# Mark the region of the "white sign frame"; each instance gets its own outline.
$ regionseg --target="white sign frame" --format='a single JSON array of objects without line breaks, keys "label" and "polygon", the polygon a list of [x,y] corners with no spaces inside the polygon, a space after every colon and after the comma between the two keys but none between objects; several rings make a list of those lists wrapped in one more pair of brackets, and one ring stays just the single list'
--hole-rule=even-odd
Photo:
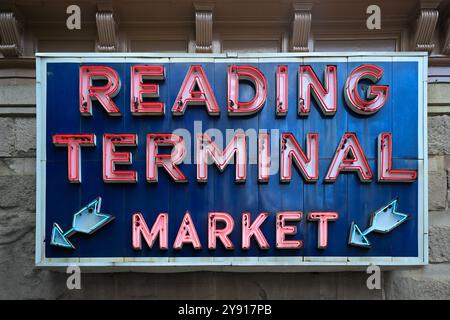
[{"label": "white sign frame", "polygon": [[[428,59],[427,53],[415,52],[359,52],[355,53],[265,53],[252,54],[248,53],[222,54],[172,54],[140,53],[36,53],[37,149],[36,170],[36,244],[35,261],[36,267],[57,269],[71,265],[83,266],[85,271],[115,272],[124,271],[147,271],[151,272],[212,270],[213,271],[280,271],[284,272],[361,270],[372,264],[386,268],[420,266],[428,264],[428,162],[427,139],[427,81]],[[419,66],[418,77],[418,151],[419,155],[418,176],[418,257],[310,257],[306,256],[296,257],[157,257],[134,258],[130,257],[92,258],[46,258],[45,250],[46,133],[46,85],[47,63],[69,62],[84,63],[88,62],[121,63],[153,63],[190,62],[194,63],[213,62],[216,57],[227,63],[283,62],[333,62],[340,61],[347,62],[384,61],[417,61]]]}]

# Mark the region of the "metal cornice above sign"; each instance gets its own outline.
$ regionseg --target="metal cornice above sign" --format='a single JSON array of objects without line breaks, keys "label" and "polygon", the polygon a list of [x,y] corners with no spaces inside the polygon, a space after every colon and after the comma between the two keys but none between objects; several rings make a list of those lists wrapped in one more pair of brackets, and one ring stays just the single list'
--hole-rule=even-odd
[{"label": "metal cornice above sign", "polygon": [[386,266],[422,265],[427,263],[427,198],[426,53],[382,54],[248,54],[229,57],[225,55],[79,54],[37,54],[37,209],[36,264],[45,268],[72,265],[117,270],[141,269],[157,271],[174,270],[273,270],[292,271],[354,268],[371,264]]}]

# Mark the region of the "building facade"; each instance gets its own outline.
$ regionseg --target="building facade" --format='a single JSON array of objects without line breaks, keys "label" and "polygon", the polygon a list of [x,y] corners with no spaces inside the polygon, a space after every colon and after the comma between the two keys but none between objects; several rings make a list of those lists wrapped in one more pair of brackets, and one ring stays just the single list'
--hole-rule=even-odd
[{"label": "building facade", "polygon": [[[423,1],[416,0],[388,1],[297,1],[286,0],[210,1],[146,1],[142,0],[110,1],[4,0],[0,5],[0,198],[0,298],[63,299],[79,298],[218,299],[347,299],[354,298],[381,299],[450,298],[450,6],[447,0]],[[82,273],[82,290],[69,290],[66,285],[67,273],[36,268],[34,259],[36,194],[36,81],[35,52],[118,52],[225,53],[231,56],[244,52],[278,53],[283,52],[360,52],[374,52],[426,51],[429,55],[428,88],[429,264],[423,267],[397,268],[381,272],[381,289],[369,290],[365,282],[369,275],[362,271],[297,273],[263,272],[234,273],[230,272],[135,273]]]}]

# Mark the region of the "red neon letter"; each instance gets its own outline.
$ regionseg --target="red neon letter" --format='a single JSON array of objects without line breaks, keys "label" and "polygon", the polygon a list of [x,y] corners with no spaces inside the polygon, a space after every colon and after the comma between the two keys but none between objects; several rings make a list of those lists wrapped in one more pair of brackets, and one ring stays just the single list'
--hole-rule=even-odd
[{"label": "red neon letter", "polygon": [[132,157],[131,152],[115,152],[115,147],[119,146],[123,147],[128,146],[137,146],[137,134],[104,134],[103,139],[103,180],[108,183],[113,182],[126,182],[133,183],[137,182],[137,175],[136,171],[118,171],[114,168],[116,164],[132,164]]},{"label": "red neon letter", "polygon": [[165,213],[160,213],[156,219],[150,231],[141,213],[135,213],[132,217],[132,246],[134,250],[142,250],[141,239],[141,235],[143,236],[149,248],[152,248],[154,243],[159,234],[159,246],[161,250],[168,250],[168,215]]},{"label": "red neon letter", "polygon": [[308,220],[313,221],[317,221],[319,222],[318,233],[318,248],[320,249],[324,249],[327,247],[328,239],[328,221],[336,221],[339,217],[337,212],[312,212],[308,213]]},{"label": "red neon letter", "polygon": [[389,86],[385,85],[375,85],[369,86],[367,93],[367,98],[370,100],[363,100],[358,93],[358,84],[362,79],[367,79],[374,83],[376,83],[383,75],[383,70],[375,65],[361,65],[353,70],[347,79],[344,94],[348,106],[355,112],[362,115],[369,115],[373,114],[383,107],[387,100],[389,92]]},{"label": "red neon letter", "polygon": [[285,182],[289,182],[292,177],[292,159],[299,169],[302,175],[306,181],[311,182],[318,180],[318,163],[319,159],[318,154],[318,143],[319,135],[316,133],[311,133],[307,135],[306,145],[307,145],[307,157],[304,153],[292,133],[282,133],[280,146],[281,150],[280,163],[281,161],[281,170],[280,181]]},{"label": "red neon letter", "polygon": [[[267,96],[267,82],[265,76],[255,67],[244,65],[233,65],[228,67],[228,111],[230,116],[241,115],[247,115],[256,113],[262,108]],[[239,101],[239,80],[248,80],[254,85],[255,91],[255,96],[250,101],[242,102]]]},{"label": "red neon letter", "polygon": [[285,116],[288,111],[288,66],[278,66],[277,70],[276,81],[277,85],[276,92],[277,101],[276,102],[276,114],[279,116]]},{"label": "red neon letter", "polygon": [[135,115],[160,115],[164,114],[164,102],[155,102],[143,101],[143,98],[159,98],[159,84],[153,84],[144,83],[144,80],[164,80],[165,74],[163,66],[155,66],[139,65],[132,67],[131,78],[131,112]]},{"label": "red neon letter", "polygon": [[[232,217],[228,214],[223,212],[212,212],[208,214],[208,249],[216,249],[216,238],[219,238],[227,250],[231,250],[234,249],[233,243],[231,241],[228,236],[233,230],[234,226],[234,221]],[[217,229],[217,221],[225,223],[225,226],[221,229]]]},{"label": "red neon letter", "polygon": [[197,250],[201,249],[201,244],[197,233],[191,217],[188,210],[183,218],[183,219],[176,237],[173,247],[175,249],[181,249],[185,243],[192,243],[193,247]]},{"label": "red neon letter", "polygon": [[246,179],[246,137],[244,133],[236,133],[223,152],[220,151],[216,145],[207,134],[199,134],[197,138],[197,180],[200,182],[207,182],[208,172],[208,155],[209,155],[221,172],[222,172],[235,154],[236,178],[236,182],[244,182]]},{"label": "red neon letter", "polygon": [[261,224],[266,220],[269,215],[268,213],[260,213],[253,223],[250,224],[251,217],[251,213],[242,213],[242,249],[249,249],[250,247],[251,237],[254,236],[257,241],[260,248],[263,249],[269,249],[269,245],[264,235],[260,229]]},{"label": "red neon letter", "polygon": [[[186,153],[186,148],[182,137],[174,134],[159,134],[147,134],[147,155],[146,176],[148,182],[158,182],[158,165],[166,169],[166,170],[175,182],[187,182],[187,179],[177,166],[177,165],[183,161]],[[158,146],[173,146],[172,152],[169,154],[158,154]]]},{"label": "red neon letter", "polygon": [[417,170],[396,169],[392,169],[392,133],[381,133],[378,138],[378,181],[383,182],[412,182],[416,180],[417,176]]},{"label": "red neon letter", "polygon": [[356,171],[359,177],[362,182],[370,182],[372,178],[372,173],[363,151],[357,138],[355,133],[350,133],[346,132],[342,137],[335,154],[325,179],[328,182],[334,182],[341,171]]},{"label": "red neon letter", "polygon": [[[121,116],[120,111],[112,99],[120,90],[120,80],[116,71],[112,68],[105,66],[80,66],[80,73],[79,85],[80,95],[80,111],[83,116],[92,116],[92,99],[98,100],[110,116]],[[93,80],[105,80],[108,82],[103,86],[93,86]]]},{"label": "red neon letter", "polygon": [[299,240],[286,240],[285,237],[287,235],[293,235],[297,233],[297,226],[286,226],[285,223],[287,221],[299,221],[302,217],[302,212],[298,211],[293,211],[291,212],[278,212],[276,215],[276,247],[279,249],[300,249],[303,245],[303,241]]},{"label": "red neon letter", "polygon": [[186,75],[186,76],[173,106],[172,111],[173,115],[183,115],[187,105],[206,105],[207,111],[209,115],[218,115],[220,111],[219,107],[207,78],[201,65],[192,65]]},{"label": "red neon letter", "polygon": [[58,147],[68,147],[68,178],[69,182],[74,183],[81,183],[81,154],[80,147],[85,146],[96,146],[96,138],[94,134],[54,134],[53,137],[53,144]]},{"label": "red neon letter", "polygon": [[314,96],[317,104],[324,115],[334,115],[337,110],[337,70],[336,66],[327,66],[324,77],[325,81],[325,89],[317,77],[311,66],[301,66],[299,74],[299,86],[300,98],[298,112],[299,115],[309,115],[311,102],[310,100],[311,94]]},{"label": "red neon letter", "polygon": [[270,142],[268,133],[259,133],[258,138],[258,182],[268,182],[270,174]]}]

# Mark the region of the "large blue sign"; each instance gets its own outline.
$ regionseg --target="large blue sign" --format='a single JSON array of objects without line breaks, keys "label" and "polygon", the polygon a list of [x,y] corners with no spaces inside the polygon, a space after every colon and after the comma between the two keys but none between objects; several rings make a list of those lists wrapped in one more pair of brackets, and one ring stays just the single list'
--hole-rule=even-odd
[{"label": "large blue sign", "polygon": [[389,55],[248,55],[231,58],[220,55],[193,56],[42,54],[38,56],[38,172],[36,264],[44,266],[76,264],[93,266],[146,267],[182,266],[213,267],[280,267],[368,265],[414,265],[427,263],[426,132],[426,55],[408,53]]}]

